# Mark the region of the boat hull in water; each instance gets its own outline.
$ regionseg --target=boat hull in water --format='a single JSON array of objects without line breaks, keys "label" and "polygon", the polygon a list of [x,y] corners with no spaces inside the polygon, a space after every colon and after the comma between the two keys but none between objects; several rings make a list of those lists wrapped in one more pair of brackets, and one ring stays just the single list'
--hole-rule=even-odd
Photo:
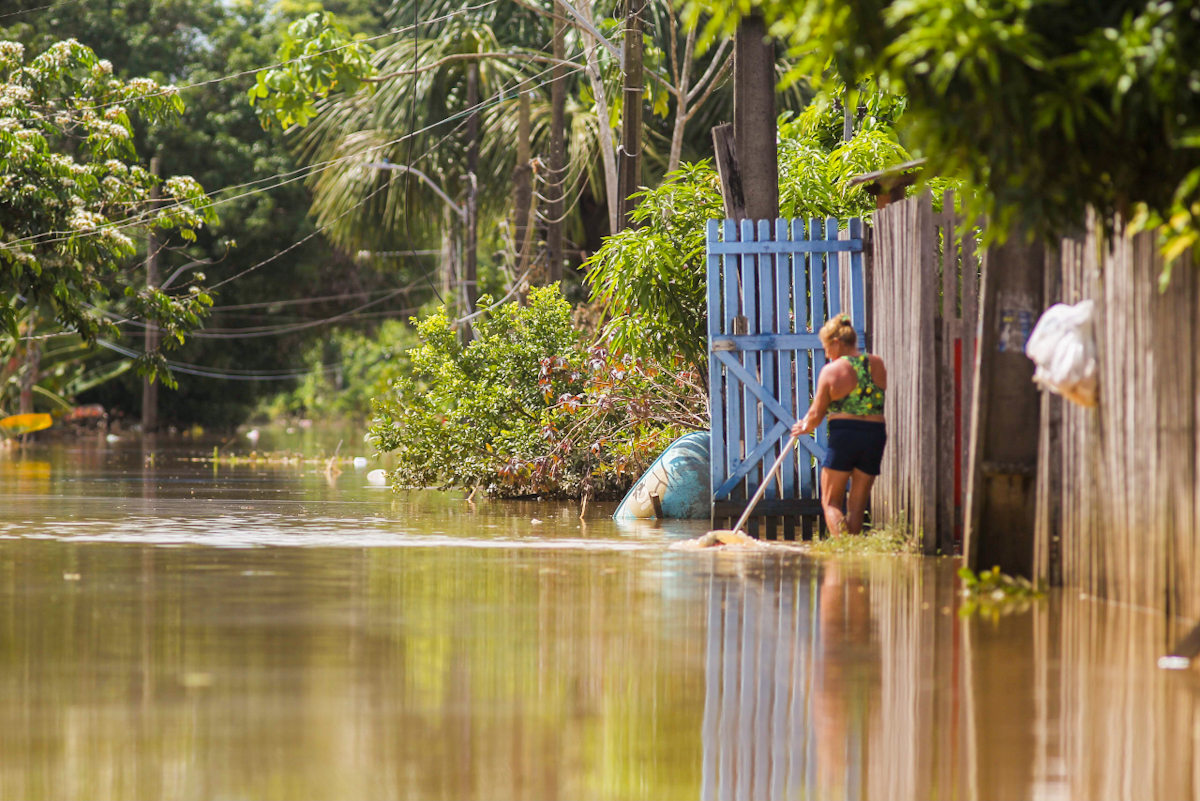
[{"label": "boat hull in water", "polygon": [[711,437],[708,431],[686,434],[674,441],[635,484],[613,514],[615,520],[653,519],[659,516],[656,512],[652,496],[656,494],[660,501],[663,518],[686,519],[707,519],[711,516],[710,479],[710,453]]}]

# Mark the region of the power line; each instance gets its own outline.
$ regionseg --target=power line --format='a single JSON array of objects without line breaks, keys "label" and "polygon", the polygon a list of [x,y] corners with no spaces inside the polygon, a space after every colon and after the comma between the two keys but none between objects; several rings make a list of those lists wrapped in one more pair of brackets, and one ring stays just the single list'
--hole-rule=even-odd
[{"label": "power line", "polygon": [[2,19],[23,14],[43,11],[74,4],[86,1],[84,0],[63,0],[65,1],[32,8],[0,14],[0,19]]},{"label": "power line", "polygon": [[[314,371],[330,372],[370,361],[366,358],[339,363],[315,365],[309,367],[284,371],[237,371],[233,369],[223,370],[175,361],[167,360],[168,365],[172,371],[193,376],[226,380],[260,381],[291,380],[309,375]],[[102,339],[97,339],[97,344],[124,356],[135,359],[143,355],[115,343]],[[388,356],[384,355],[373,358],[376,362]]]},{"label": "power line", "polygon": [[[241,184],[205,193],[205,197],[211,201],[208,207],[213,207],[272,190],[296,181],[308,178],[351,160],[364,157],[364,152],[357,152]],[[47,245],[85,236],[98,236],[104,231],[124,229],[144,225],[151,212],[143,211],[121,220],[117,220],[82,231],[61,230],[38,233],[0,243],[0,247],[6,248],[31,242],[41,245]],[[450,122],[468,117],[477,111],[499,104],[507,99],[508,89],[501,89],[494,97],[410,133],[374,146],[375,150],[402,143]],[[274,185],[223,198],[214,199],[216,195],[260,184],[277,178],[285,178]],[[521,92],[524,85],[531,83],[552,70],[553,66],[517,82],[512,92]],[[181,201],[157,208],[158,213],[189,204]],[[574,58],[585,56],[587,52],[582,52]],[[438,144],[445,141],[446,136]]]}]

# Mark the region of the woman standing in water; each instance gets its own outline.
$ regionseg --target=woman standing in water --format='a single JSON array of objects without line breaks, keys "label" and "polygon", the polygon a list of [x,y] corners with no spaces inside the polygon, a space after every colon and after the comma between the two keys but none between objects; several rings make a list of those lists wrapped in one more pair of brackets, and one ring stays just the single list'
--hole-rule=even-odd
[{"label": "woman standing in water", "polygon": [[[827,527],[834,537],[845,531],[855,535],[861,533],[866,507],[874,481],[878,475],[887,438],[884,413],[884,403],[887,375],[883,360],[877,355],[861,353],[857,346],[857,335],[847,315],[841,314],[826,323],[819,332],[828,362],[819,375],[816,396],[806,415],[792,427],[794,435],[809,434],[817,428],[828,413],[829,420],[827,452],[821,466],[821,498]],[[850,487],[848,511],[843,506],[848,482]]]}]

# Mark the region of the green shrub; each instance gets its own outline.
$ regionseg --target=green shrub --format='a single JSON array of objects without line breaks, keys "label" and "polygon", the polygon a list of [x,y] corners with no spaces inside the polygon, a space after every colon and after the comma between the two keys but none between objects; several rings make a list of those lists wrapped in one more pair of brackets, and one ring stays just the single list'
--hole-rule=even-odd
[{"label": "green shrub", "polygon": [[[616,497],[627,489],[671,439],[686,431],[706,427],[706,401],[695,373],[669,370],[586,344],[572,322],[572,308],[555,286],[531,290],[527,305],[502,304],[476,319],[476,338],[464,347],[442,309],[419,322],[417,332],[423,344],[411,352],[413,375],[394,379],[387,393],[375,401],[376,417],[370,434],[380,452],[394,452],[397,466],[393,474],[394,487],[482,487],[491,495],[510,497],[537,494],[553,497]],[[493,301],[484,296],[479,306],[489,308]]]}]

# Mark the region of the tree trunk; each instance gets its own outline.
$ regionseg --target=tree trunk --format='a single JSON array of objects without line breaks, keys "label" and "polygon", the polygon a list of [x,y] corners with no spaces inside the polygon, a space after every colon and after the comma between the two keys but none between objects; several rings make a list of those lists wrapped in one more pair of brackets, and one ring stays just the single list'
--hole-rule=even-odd
[{"label": "tree trunk", "polygon": [[550,180],[548,186],[548,197],[553,199],[548,204],[547,258],[548,262],[546,274],[549,283],[561,281],[564,257],[563,248],[563,224],[564,208],[563,197],[565,174],[565,89],[566,71],[562,63],[565,58],[565,22],[554,20],[553,55],[556,60],[552,73],[551,97],[552,111],[550,139]]},{"label": "tree trunk", "polygon": [[631,214],[636,205],[632,197],[641,184],[643,70],[642,0],[625,0],[627,9],[624,43],[624,76],[622,122],[622,144],[623,158],[620,164],[618,194],[620,206],[617,216],[617,224],[621,230],[632,225]]},{"label": "tree trunk", "polygon": [[521,282],[528,267],[532,242],[532,227],[530,223],[532,199],[532,173],[530,147],[530,97],[528,91],[522,90],[519,96],[519,113],[517,162],[513,172],[514,192],[513,235],[516,267],[514,281]]},{"label": "tree trunk", "polygon": [[[592,88],[595,101],[595,111],[597,118],[598,136],[605,176],[605,185],[610,231],[615,233],[618,229],[619,199],[619,185],[613,130],[610,123],[610,110],[596,51],[598,43],[594,37],[584,29],[579,30],[587,55],[587,72]],[[590,7],[584,3],[578,10],[590,22],[592,18]]]},{"label": "tree trunk", "polygon": [[[158,384],[147,376],[143,380],[142,411],[142,433],[147,434],[156,431],[158,424],[157,414],[158,400]],[[158,250],[159,246],[152,225],[147,234],[146,280],[147,288],[155,287],[159,284],[158,263]],[[153,322],[148,320],[145,332],[145,353],[151,353],[157,349],[159,336],[158,331]],[[150,168],[151,174],[157,177],[159,173],[159,160],[157,156],[151,159]],[[152,209],[156,205],[159,197],[159,187],[153,186],[150,195]]]},{"label": "tree trunk", "polygon": [[[461,295],[467,316],[474,313],[477,302],[477,195],[478,185],[477,176],[479,156],[479,114],[474,109],[467,120],[467,182],[466,227],[464,253],[464,265]],[[472,110],[479,104],[479,69],[477,61],[467,66],[467,104]],[[472,326],[469,321],[463,324],[462,337],[464,344],[472,339]]]}]

